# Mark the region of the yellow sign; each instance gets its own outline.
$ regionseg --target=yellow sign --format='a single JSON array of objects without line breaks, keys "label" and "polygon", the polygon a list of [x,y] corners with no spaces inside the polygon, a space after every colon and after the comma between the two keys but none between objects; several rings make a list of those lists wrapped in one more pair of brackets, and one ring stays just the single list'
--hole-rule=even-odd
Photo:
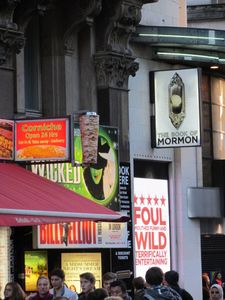
[{"label": "yellow sign", "polygon": [[48,276],[48,268],[47,251],[25,251],[25,290],[28,291],[36,291],[36,285],[38,277],[42,275],[47,276]]},{"label": "yellow sign", "polygon": [[78,293],[81,292],[80,285],[80,274],[87,272],[90,272],[94,274],[96,281],[95,287],[99,289],[102,285],[101,280],[102,274],[102,270],[101,253],[62,253],[61,255],[61,259],[62,269],[64,270],[65,274],[65,282],[69,288],[73,289],[73,285]]}]

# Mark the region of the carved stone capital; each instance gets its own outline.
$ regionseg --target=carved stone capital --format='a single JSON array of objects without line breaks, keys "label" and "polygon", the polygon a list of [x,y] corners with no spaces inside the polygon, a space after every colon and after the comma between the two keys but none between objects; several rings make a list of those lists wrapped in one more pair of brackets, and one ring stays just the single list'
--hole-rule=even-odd
[{"label": "carved stone capital", "polygon": [[114,51],[118,53],[122,53],[131,54],[129,47],[129,40],[130,36],[135,29],[136,25],[140,22],[141,14],[142,2],[137,0],[116,0],[112,1],[105,1],[100,15],[96,20],[97,25],[96,27],[97,51]]},{"label": "carved stone capital", "polygon": [[19,53],[22,48],[23,48],[24,44],[24,37],[23,33],[20,32],[7,29],[4,29],[0,28],[0,65],[4,64],[11,53],[12,55],[13,51],[15,53]]},{"label": "carved stone capital", "polygon": [[127,90],[128,88],[128,78],[130,75],[135,76],[136,72],[138,69],[138,63],[133,61],[135,58],[131,56],[126,55],[128,56],[112,53],[98,53],[94,56],[94,60],[96,71],[97,84],[98,88],[113,88]]}]

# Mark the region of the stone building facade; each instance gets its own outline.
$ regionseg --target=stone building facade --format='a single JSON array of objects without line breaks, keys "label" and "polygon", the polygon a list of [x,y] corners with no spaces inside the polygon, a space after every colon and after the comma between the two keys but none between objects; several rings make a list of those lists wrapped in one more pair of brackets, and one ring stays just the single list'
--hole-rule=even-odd
[{"label": "stone building facade", "polygon": [[0,53],[1,99],[0,103],[1,117],[14,118],[42,116],[55,116],[76,113],[83,110],[96,111],[100,114],[101,124],[105,124],[119,127],[121,133],[120,137],[121,159],[125,161],[129,159],[128,122],[128,76],[135,76],[138,67],[129,45],[129,39],[136,26],[140,22],[142,5],[153,1],[128,0],[124,1],[78,0],[59,1],[55,0],[43,1],[22,1],[1,1],[0,18]]}]

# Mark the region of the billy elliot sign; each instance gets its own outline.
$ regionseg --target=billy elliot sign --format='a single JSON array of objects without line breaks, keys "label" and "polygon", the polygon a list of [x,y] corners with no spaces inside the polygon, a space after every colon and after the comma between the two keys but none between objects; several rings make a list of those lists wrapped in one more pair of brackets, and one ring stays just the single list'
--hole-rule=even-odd
[{"label": "billy elliot sign", "polygon": [[199,69],[195,68],[193,69],[184,69],[176,70],[158,71],[150,72],[150,91],[151,103],[154,104],[154,113],[151,120],[152,138],[152,147],[159,148],[177,147],[200,146],[201,144],[200,113],[199,78]]}]

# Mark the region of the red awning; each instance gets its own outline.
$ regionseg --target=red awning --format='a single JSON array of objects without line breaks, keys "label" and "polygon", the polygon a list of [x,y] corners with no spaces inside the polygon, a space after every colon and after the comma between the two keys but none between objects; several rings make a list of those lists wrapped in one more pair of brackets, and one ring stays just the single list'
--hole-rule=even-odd
[{"label": "red awning", "polygon": [[52,223],[62,223],[80,220],[107,221],[124,221],[124,217],[122,217],[120,213],[113,211],[86,198],[58,184],[37,175],[13,163],[0,163],[0,226],[27,226]]}]

